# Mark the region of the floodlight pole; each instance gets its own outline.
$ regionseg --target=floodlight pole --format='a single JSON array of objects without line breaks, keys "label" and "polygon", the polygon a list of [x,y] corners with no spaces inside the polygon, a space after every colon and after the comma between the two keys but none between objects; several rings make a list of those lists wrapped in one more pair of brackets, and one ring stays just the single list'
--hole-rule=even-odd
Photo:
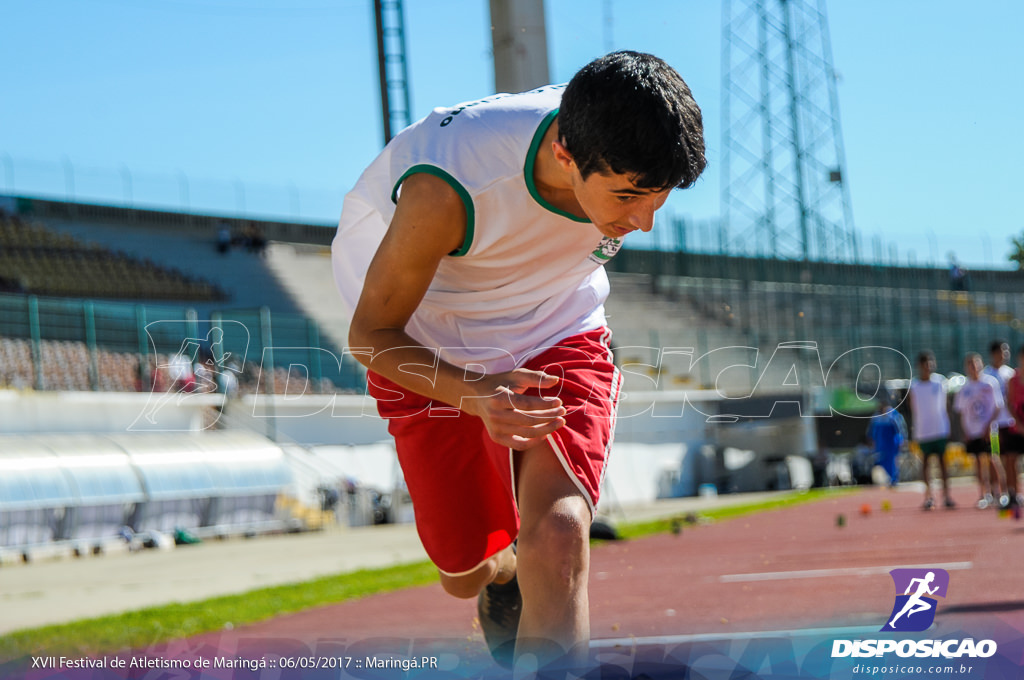
[{"label": "floodlight pole", "polygon": [[408,79],[408,69],[405,53],[404,14],[401,0],[374,0],[374,10],[377,45],[379,83],[384,139],[385,144],[396,134],[411,123],[411,102]]},{"label": "floodlight pole", "polygon": [[386,68],[386,59],[384,39],[382,5],[381,0],[374,0],[374,7],[378,62],[379,86],[382,113],[383,133],[385,145],[392,138],[390,122],[390,112]]}]

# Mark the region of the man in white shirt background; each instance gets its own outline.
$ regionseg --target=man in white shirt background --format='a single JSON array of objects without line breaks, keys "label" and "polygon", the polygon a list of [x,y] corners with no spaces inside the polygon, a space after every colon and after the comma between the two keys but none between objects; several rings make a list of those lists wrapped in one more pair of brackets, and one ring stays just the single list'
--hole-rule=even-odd
[{"label": "man in white shirt background", "polygon": [[[998,380],[984,373],[981,355],[972,352],[967,355],[965,362],[965,372],[968,380],[955,397],[953,409],[960,414],[966,449],[967,453],[976,457],[979,486],[979,498],[977,506],[980,510],[991,507],[994,502],[994,496],[1002,485],[1002,471],[991,461],[991,428],[1004,404]],[[992,480],[992,472],[997,479]]]},{"label": "man in white shirt background", "polygon": [[909,394],[912,417],[913,438],[918,444],[923,456],[923,473],[925,485],[925,498],[923,508],[928,511],[934,508],[932,493],[930,459],[935,456],[938,463],[942,484],[944,504],[947,509],[954,509],[955,505],[949,493],[949,484],[945,456],[950,430],[950,423],[947,410],[948,383],[945,377],[935,372],[936,364],[934,354],[930,351],[922,351],[917,359],[918,375],[911,383]]},{"label": "man in white shirt background", "polygon": [[1010,483],[1009,475],[1011,468],[1015,477],[1016,459],[1019,452],[1018,440],[1014,435],[1014,420],[1005,405],[1009,381],[1014,378],[1015,372],[1007,363],[1011,354],[1009,345],[1005,341],[997,340],[990,344],[990,364],[984,367],[984,373],[994,378],[999,384],[1004,403],[997,416],[996,424],[998,428],[998,451],[992,452],[999,455],[999,462],[993,461],[993,465],[997,465],[1004,474],[1000,476],[999,505],[1000,509],[1007,509],[1016,499],[1016,485]]}]

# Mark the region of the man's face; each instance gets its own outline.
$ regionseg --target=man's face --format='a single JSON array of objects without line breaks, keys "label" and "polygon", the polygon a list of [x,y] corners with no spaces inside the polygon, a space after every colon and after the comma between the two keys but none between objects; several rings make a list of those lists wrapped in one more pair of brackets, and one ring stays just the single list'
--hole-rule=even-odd
[{"label": "man's face", "polygon": [[991,352],[991,365],[997,368],[1005,364],[1010,359],[1010,350],[1008,344],[1005,343],[1000,346],[1000,348]]},{"label": "man's face", "polygon": [[973,381],[978,381],[982,368],[982,363],[979,357],[971,357],[965,361],[965,371],[969,379]]},{"label": "man's face", "polygon": [[930,358],[925,360],[919,361],[918,365],[919,371],[919,375],[922,380],[927,380],[935,370],[935,360]]},{"label": "man's face", "polygon": [[620,238],[635,230],[650,232],[654,223],[654,214],[667,200],[670,190],[640,188],[635,185],[629,175],[611,173],[593,172],[584,180],[574,167],[573,190],[582,209],[601,234],[614,238]]}]

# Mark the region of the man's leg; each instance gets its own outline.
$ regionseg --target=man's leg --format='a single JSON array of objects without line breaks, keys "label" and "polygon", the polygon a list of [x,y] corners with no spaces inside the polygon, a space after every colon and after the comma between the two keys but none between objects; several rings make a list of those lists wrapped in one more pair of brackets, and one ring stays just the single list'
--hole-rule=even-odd
[{"label": "man's leg", "polygon": [[943,451],[936,455],[938,461],[942,484],[943,491],[946,507],[953,507],[953,502],[950,495],[949,488],[948,470],[947,468],[945,452]]},{"label": "man's leg", "polygon": [[518,661],[526,654],[535,654],[541,666],[573,650],[579,664],[585,660],[590,631],[588,588],[589,564],[589,529],[592,518],[588,503],[573,479],[569,477],[550,445],[546,443],[518,454],[517,493],[521,522],[518,546],[518,578],[523,600],[523,608],[515,654]]},{"label": "man's leg", "polygon": [[1017,464],[1018,454],[1015,452],[1008,452],[999,454],[1004,466],[1004,471],[1008,496],[1011,503],[1016,503],[1016,498],[1018,493],[1017,476]]},{"label": "man's leg", "polygon": [[1016,505],[1017,491],[1017,476],[1016,472],[1018,455],[1022,448],[1020,444],[1021,440],[1020,436],[1015,433],[1012,427],[1001,427],[998,433],[1000,475],[1005,496],[1005,507],[1012,507]]},{"label": "man's leg", "polygon": [[933,507],[932,490],[932,476],[930,459],[933,457],[927,448],[927,444],[921,447],[923,460],[922,467],[922,473],[924,485],[924,509],[930,509]]},{"label": "man's leg", "polygon": [[[977,477],[979,485],[979,505],[982,501],[986,501],[990,495],[990,456],[986,453],[978,452],[976,455],[977,473]],[[988,503],[984,503],[981,507],[987,507]]]},{"label": "man's leg", "polygon": [[1003,471],[1003,465],[1000,457],[996,454],[991,454],[988,456],[989,462],[991,495],[998,501],[1000,497],[1005,491],[1005,481]]},{"label": "man's leg", "polygon": [[578,667],[587,660],[589,636],[589,537],[593,504],[597,499],[607,451],[611,441],[620,382],[608,345],[610,333],[605,327],[564,339],[526,362],[524,367],[560,376],[559,384],[546,395],[559,397],[567,410],[565,425],[539,445],[515,454],[514,479],[520,523],[517,580],[523,600],[516,647],[516,670],[528,672],[533,663],[544,665],[570,654],[564,661]]},{"label": "man's leg", "polygon": [[467,574],[455,576],[439,572],[441,585],[447,593],[461,599],[475,598],[485,586],[491,583],[504,584],[511,580],[516,572],[516,555],[510,546],[484,562],[478,568]]},{"label": "man's leg", "polygon": [[883,458],[886,472],[889,478],[889,487],[895,487],[899,482],[899,470],[897,462],[899,451],[893,451],[891,452],[886,452]]},{"label": "man's leg", "polygon": [[922,456],[923,460],[922,467],[922,474],[925,487],[924,491],[925,495],[925,499],[931,498],[932,494],[932,472],[931,459],[934,457],[926,451],[922,449]]}]

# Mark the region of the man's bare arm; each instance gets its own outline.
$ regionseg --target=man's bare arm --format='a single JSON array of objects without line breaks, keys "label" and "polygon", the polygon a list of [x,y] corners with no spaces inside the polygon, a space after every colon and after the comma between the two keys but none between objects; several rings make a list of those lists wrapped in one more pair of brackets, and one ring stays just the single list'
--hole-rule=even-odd
[{"label": "man's bare arm", "polygon": [[371,355],[356,355],[369,368],[400,385],[428,397],[457,407],[482,418],[492,438],[498,443],[519,449],[528,447],[562,425],[565,411],[558,399],[528,396],[520,393],[531,387],[552,387],[558,379],[538,372],[521,369],[499,374],[487,375],[465,371],[438,359],[435,350],[423,347],[406,333],[405,328],[427,290],[443,257],[460,246],[465,236],[467,216],[461,199],[445,181],[432,175],[422,173],[412,175],[404,182],[392,222],[370,265],[361,296],[354,313],[348,340],[352,347],[372,349]]}]

